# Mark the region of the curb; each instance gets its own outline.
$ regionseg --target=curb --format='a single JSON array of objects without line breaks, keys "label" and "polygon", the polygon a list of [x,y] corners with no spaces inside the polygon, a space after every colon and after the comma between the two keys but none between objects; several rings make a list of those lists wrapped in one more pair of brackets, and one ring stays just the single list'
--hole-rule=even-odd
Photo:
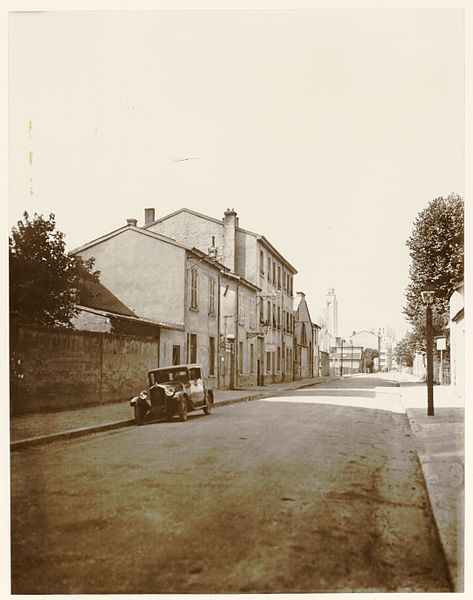
[{"label": "curb", "polygon": [[35,446],[46,443],[83,436],[89,434],[112,430],[129,426],[135,423],[134,419],[127,420],[108,423],[96,426],[87,427],[51,434],[18,440],[10,443],[10,450],[12,451]]},{"label": "curb", "polygon": [[421,440],[418,437],[420,430],[413,415],[410,412],[409,408],[405,408],[405,412],[411,431],[414,435],[416,454],[422,477],[427,494],[428,510],[430,512],[440,546],[447,572],[448,581],[452,592],[464,591],[457,589],[455,578],[450,561],[443,534],[438,522],[432,500],[432,491],[429,480],[424,469],[424,465],[431,462],[430,456],[426,453]]},{"label": "curb", "polygon": [[[95,426],[86,427],[57,433],[44,435],[10,442],[10,451],[14,451],[63,440],[81,437],[87,435],[131,426],[135,424],[135,419],[128,419]],[[262,392],[254,393],[238,398],[227,400],[223,400],[214,402],[214,407],[223,406],[236,403],[251,401],[271,395],[272,390]],[[310,387],[324,383],[333,379],[337,379],[337,376],[320,382],[315,382],[294,387],[287,390],[288,391]],[[272,393],[276,393],[275,389]]]}]

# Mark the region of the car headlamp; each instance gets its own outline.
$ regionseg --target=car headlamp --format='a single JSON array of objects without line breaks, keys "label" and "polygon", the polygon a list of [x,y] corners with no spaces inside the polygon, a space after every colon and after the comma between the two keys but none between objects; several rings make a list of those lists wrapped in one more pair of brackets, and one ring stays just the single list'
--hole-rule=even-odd
[{"label": "car headlamp", "polygon": [[139,395],[140,399],[145,400],[147,397],[147,391],[141,391]]},{"label": "car headlamp", "polygon": [[166,395],[169,396],[173,396],[175,392],[174,388],[170,387],[166,387],[165,390]]}]

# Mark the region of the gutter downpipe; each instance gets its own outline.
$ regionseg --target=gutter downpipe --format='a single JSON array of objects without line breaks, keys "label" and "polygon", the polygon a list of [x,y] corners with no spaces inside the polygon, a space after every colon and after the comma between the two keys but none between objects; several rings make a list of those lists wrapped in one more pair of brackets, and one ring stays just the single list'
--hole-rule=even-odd
[{"label": "gutter downpipe", "polygon": [[217,389],[220,389],[220,377],[221,355],[221,348],[220,331],[221,327],[220,323],[221,313],[221,281],[220,277],[221,273],[219,270],[218,277],[218,283],[217,288],[218,292],[217,307]]}]

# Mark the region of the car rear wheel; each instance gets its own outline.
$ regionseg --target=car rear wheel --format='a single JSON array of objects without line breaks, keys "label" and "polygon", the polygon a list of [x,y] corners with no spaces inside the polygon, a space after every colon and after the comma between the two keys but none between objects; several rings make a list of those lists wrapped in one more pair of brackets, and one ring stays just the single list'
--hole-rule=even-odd
[{"label": "car rear wheel", "polygon": [[208,390],[206,393],[206,406],[204,406],[203,410],[206,415],[208,415],[212,413],[214,399],[213,398],[213,394],[212,390]]},{"label": "car rear wheel", "polygon": [[179,402],[179,420],[182,421],[186,421],[188,412],[187,405],[187,401],[185,397],[181,397],[180,401]]}]

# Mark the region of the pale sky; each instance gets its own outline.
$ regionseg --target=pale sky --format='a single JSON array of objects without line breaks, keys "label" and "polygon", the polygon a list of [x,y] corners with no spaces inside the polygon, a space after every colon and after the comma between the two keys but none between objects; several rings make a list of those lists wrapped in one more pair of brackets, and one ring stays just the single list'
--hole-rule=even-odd
[{"label": "pale sky", "polygon": [[[58,228],[65,232],[69,250],[123,225],[130,216],[142,223],[145,207],[155,207],[158,217],[185,206],[221,219],[227,206],[237,209],[241,226],[265,235],[298,270],[294,289],[305,291],[313,319],[320,312],[328,286],[336,288],[341,334],[347,336],[354,330],[392,326],[400,337],[407,326],[401,314],[410,261],[405,243],[416,215],[435,197],[455,192],[464,195],[464,47],[462,10],[397,9],[389,10],[70,12],[15,13],[10,16],[9,57],[9,226],[14,225],[24,211],[56,215]],[[174,162],[190,156],[199,160]]]}]

